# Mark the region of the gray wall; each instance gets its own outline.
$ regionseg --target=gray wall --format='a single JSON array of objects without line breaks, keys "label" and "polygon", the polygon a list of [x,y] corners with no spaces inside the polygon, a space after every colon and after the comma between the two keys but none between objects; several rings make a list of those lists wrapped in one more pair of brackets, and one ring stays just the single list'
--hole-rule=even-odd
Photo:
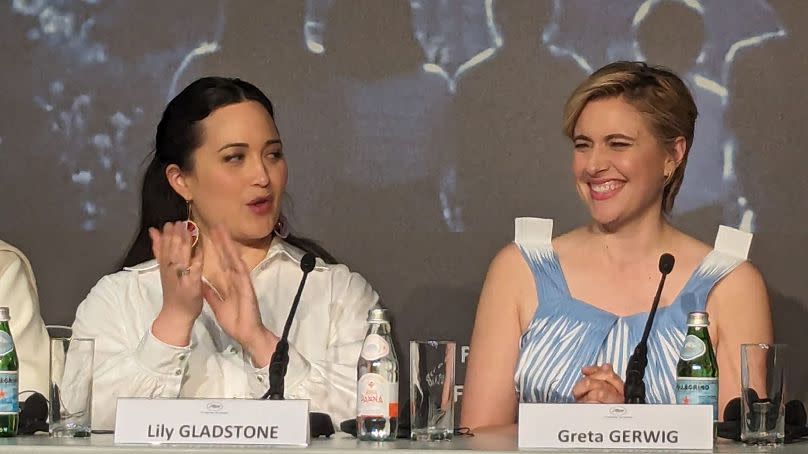
[{"label": "gray wall", "polygon": [[[0,236],[29,254],[39,280],[43,314],[48,323],[71,323],[75,308],[101,275],[115,271],[134,233],[138,211],[138,188],[159,116],[167,100],[193,78],[210,74],[239,76],[265,89],[274,103],[290,166],[290,212],[294,231],[317,239],[371,282],[394,313],[400,354],[405,352],[404,341],[415,338],[451,338],[468,345],[478,295],[489,259],[512,237],[514,216],[554,217],[558,234],[586,220],[586,214],[575,198],[569,170],[571,146],[559,132],[564,98],[587,73],[611,60],[645,58],[671,67],[688,79],[701,111],[696,139],[674,221],[701,240],[711,242],[720,222],[755,231],[751,258],[767,278],[772,293],[777,339],[801,348],[807,335],[804,329],[808,280],[800,264],[806,244],[806,107],[808,9],[801,0],[706,0],[700,1],[583,0],[529,1],[439,0],[235,1],[197,0],[97,1],[13,0],[0,5],[0,42],[2,47],[0,147]],[[796,388],[803,394],[808,365],[794,361],[791,370]]]}]

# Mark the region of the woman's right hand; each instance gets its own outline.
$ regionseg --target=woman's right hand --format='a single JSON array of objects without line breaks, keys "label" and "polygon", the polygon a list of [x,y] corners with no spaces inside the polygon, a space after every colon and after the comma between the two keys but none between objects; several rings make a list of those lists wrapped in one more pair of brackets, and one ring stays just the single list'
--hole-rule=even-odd
[{"label": "woman's right hand", "polygon": [[611,364],[607,363],[599,366],[595,365],[584,367],[582,371],[583,378],[577,382],[572,391],[574,397],[576,402],[589,403],[605,403],[609,404],[624,403],[624,398],[623,389],[624,383],[620,376],[615,373]]},{"label": "woman's right hand", "polygon": [[202,290],[202,281],[203,255],[201,251],[201,242],[197,245],[198,249],[195,254],[192,247],[192,239],[183,222],[165,223],[162,232],[154,228],[149,229],[154,255],[159,264],[163,295],[163,306],[152,326],[152,334],[164,343],[177,346],[187,346],[190,341],[190,335],[193,324],[203,309]]}]

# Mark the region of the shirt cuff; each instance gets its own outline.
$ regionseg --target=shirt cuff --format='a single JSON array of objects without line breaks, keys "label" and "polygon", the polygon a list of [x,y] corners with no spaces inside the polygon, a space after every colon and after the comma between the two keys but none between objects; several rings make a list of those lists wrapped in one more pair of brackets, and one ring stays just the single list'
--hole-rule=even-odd
[{"label": "shirt cuff", "polygon": [[136,349],[135,356],[140,364],[146,369],[155,373],[175,377],[180,377],[184,375],[187,370],[191,350],[191,346],[179,347],[167,344],[155,337],[149,328],[148,333],[142,338]]},{"label": "shirt cuff", "polygon": [[260,390],[261,396],[268,388],[269,383],[268,376],[269,363],[262,368],[257,368],[253,365],[252,360],[246,352],[244,353],[247,366],[247,372],[249,376],[249,380],[255,388],[256,390]]},{"label": "shirt cuff", "polygon": [[[299,386],[307,377],[311,369],[310,363],[291,345],[289,347],[289,362],[286,375],[284,380],[285,398],[294,399],[309,398],[295,391],[301,390]],[[251,358],[247,355],[245,358],[249,366],[250,381],[254,383],[257,389],[263,387],[264,392],[268,389],[269,383],[268,371],[271,363],[262,368],[256,368],[253,364]]]}]

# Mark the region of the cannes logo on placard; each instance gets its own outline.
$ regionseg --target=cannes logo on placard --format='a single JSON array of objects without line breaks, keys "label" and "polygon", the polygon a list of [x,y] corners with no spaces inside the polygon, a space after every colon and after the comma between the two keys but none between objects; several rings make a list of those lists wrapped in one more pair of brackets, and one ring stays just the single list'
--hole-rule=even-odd
[{"label": "cannes logo on placard", "polygon": [[223,412],[224,408],[223,404],[219,402],[209,402],[210,403],[207,403],[205,409],[206,407],[207,412],[218,413],[219,413]]},{"label": "cannes logo on placard", "polygon": [[613,406],[609,408],[609,417],[620,418],[622,418],[629,417],[627,408],[620,406]]}]

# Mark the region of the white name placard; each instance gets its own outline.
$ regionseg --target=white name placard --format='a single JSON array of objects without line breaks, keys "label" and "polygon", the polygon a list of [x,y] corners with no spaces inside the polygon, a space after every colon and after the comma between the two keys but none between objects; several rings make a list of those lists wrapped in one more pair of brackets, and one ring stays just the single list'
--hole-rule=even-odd
[{"label": "white name placard", "polygon": [[207,399],[166,399],[118,398],[117,403],[114,443],[159,444],[245,444],[268,445],[294,445],[307,446],[309,442],[309,400]]},{"label": "white name placard", "polygon": [[518,448],[576,448],[663,449],[713,449],[713,411],[710,405],[627,405],[589,404],[524,404],[519,405]]}]

